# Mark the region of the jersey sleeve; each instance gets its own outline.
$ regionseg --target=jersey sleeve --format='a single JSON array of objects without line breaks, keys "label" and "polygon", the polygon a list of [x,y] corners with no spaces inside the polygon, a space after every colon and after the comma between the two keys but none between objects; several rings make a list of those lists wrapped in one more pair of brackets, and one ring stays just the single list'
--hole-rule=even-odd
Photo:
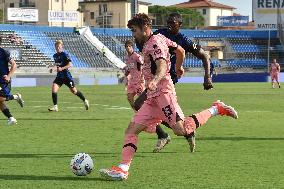
[{"label": "jersey sleeve", "polygon": [[9,62],[13,59],[12,58],[9,51],[5,50],[4,52],[5,58],[6,61]]},{"label": "jersey sleeve", "polygon": [[70,61],[71,62],[70,56],[66,53],[64,55],[64,61],[67,65]]},{"label": "jersey sleeve", "polygon": [[143,65],[143,59],[141,55],[137,53],[136,56],[136,62],[141,65]]},{"label": "jersey sleeve", "polygon": [[[153,40],[153,42],[149,45],[148,50],[148,52],[151,57],[152,57],[153,61],[155,61],[159,59],[167,59],[168,53],[168,49],[169,49],[167,45],[167,42],[163,41],[163,39],[159,38],[155,40]],[[159,40],[160,39],[162,40]]]},{"label": "jersey sleeve", "polygon": [[185,52],[195,54],[200,51],[201,46],[195,43],[190,39],[186,36],[182,34],[181,33],[182,41],[182,45],[180,45],[184,48]]}]

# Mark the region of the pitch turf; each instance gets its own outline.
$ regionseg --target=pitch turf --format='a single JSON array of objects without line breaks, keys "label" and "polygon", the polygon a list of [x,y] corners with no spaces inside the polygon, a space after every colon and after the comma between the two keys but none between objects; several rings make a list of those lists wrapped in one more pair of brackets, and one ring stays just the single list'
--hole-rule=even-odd
[{"label": "pitch turf", "polygon": [[[236,108],[239,113],[239,119],[235,120],[225,117],[217,117],[210,120],[206,126],[199,129],[197,136],[197,149],[195,154],[189,153],[188,146],[184,138],[175,136],[168,128],[173,140],[161,153],[155,154],[151,152],[156,141],[156,136],[143,133],[139,139],[138,151],[131,166],[129,179],[124,182],[116,182],[101,180],[98,169],[112,166],[119,162],[124,130],[133,114],[131,110],[123,107],[129,107],[124,94],[123,86],[102,86],[78,87],[90,101],[91,107],[89,111],[83,110],[83,104],[78,97],[73,96],[64,86],[59,93],[59,113],[48,112],[47,108],[51,105],[51,96],[50,87],[26,88],[14,88],[13,92],[21,92],[25,101],[25,108],[20,108],[16,102],[9,102],[8,105],[19,123],[15,126],[7,126],[6,120],[2,114],[0,122],[1,126],[0,139],[0,189],[32,189],[111,188],[255,188],[284,188],[284,182],[284,100],[283,89],[271,89],[269,83],[244,83],[232,84],[216,84],[214,90],[204,92],[200,84],[177,85],[178,101],[186,115],[193,113],[208,107],[215,100],[220,99]],[[95,164],[95,168],[91,175],[84,177],[75,177],[69,169],[69,163],[73,155],[79,152],[85,152],[91,155]]]}]

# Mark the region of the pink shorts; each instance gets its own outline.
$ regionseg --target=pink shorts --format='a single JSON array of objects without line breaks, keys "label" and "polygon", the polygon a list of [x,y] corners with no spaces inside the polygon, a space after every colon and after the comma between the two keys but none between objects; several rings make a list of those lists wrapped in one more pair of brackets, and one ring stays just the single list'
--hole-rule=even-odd
[{"label": "pink shorts", "polygon": [[271,76],[271,80],[274,81],[274,80],[278,81],[279,80],[279,76],[278,73],[272,73]]},{"label": "pink shorts", "polygon": [[145,89],[145,84],[143,83],[138,84],[140,83],[136,84],[128,84],[127,87],[127,93],[129,94],[140,95]]},{"label": "pink shorts", "polygon": [[184,115],[180,107],[177,102],[177,99],[175,95],[170,93],[161,93],[159,96],[147,99],[142,106],[139,111],[135,114],[133,119],[131,120],[136,124],[138,124],[147,126],[147,127],[144,131],[151,133],[157,132],[156,131],[156,126],[162,122],[163,121],[167,122],[169,125],[171,127],[175,125],[178,117],[182,120],[184,120]]}]

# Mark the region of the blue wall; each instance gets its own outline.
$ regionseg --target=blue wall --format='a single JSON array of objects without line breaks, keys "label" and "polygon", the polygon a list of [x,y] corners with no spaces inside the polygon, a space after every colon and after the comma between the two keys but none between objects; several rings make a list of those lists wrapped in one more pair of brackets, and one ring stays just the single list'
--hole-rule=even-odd
[{"label": "blue wall", "polygon": [[220,74],[216,76],[213,76],[213,83],[216,82],[267,82],[268,80],[268,73],[234,73],[232,74]]}]

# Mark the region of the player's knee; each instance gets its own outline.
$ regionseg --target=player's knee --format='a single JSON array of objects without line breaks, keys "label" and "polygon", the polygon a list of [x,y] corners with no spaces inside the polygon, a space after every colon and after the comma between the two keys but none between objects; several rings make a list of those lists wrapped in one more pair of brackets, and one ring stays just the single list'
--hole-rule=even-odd
[{"label": "player's knee", "polygon": [[172,128],[175,135],[180,136],[185,136],[187,134],[183,126],[182,122],[177,122],[177,124]]},{"label": "player's knee", "polygon": [[187,134],[183,132],[184,131],[178,130],[173,130],[174,134],[178,136],[185,136]]},{"label": "player's knee", "polygon": [[75,95],[76,95],[78,91],[74,88],[70,88],[70,91]]},{"label": "player's knee", "polygon": [[133,130],[135,123],[131,122],[130,122],[128,126],[125,130],[125,134],[134,134],[134,128]]}]

